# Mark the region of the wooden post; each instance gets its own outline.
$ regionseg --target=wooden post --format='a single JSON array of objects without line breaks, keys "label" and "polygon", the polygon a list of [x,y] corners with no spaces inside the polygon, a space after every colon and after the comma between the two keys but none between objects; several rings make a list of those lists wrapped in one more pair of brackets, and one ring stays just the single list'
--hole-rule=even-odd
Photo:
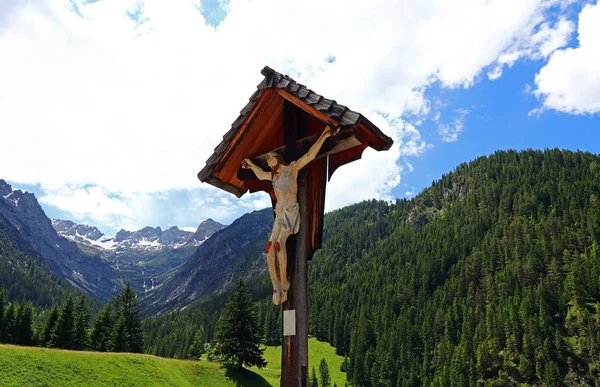
[{"label": "wooden post", "polygon": [[[309,231],[310,211],[308,207],[308,195],[309,189],[308,185],[307,168],[299,171],[298,180],[298,195],[299,211],[301,219],[299,232],[288,239],[288,262],[287,273],[290,284],[290,288],[288,292],[288,299],[282,306],[283,320],[282,339],[282,365],[280,387],[306,387],[308,383],[308,318],[307,269],[309,254]],[[304,136],[304,126],[290,103],[286,101],[284,108],[285,141],[293,143]]]}]

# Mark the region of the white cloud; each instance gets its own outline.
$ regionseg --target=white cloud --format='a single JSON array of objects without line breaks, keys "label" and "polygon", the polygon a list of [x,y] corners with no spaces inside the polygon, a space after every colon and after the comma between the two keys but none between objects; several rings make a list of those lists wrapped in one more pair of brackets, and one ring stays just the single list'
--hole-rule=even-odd
[{"label": "white cloud", "polygon": [[325,209],[329,211],[369,198],[377,198],[385,200],[393,199],[391,195],[391,190],[400,183],[400,175],[404,167],[398,164],[401,158],[409,156],[418,156],[424,153],[428,146],[414,126],[406,122],[399,120],[389,122],[380,115],[376,115],[373,120],[374,124],[394,138],[394,145],[386,152],[377,152],[369,148],[365,150],[361,159],[350,164],[343,166],[335,172],[326,189],[327,193]]},{"label": "white cloud", "polygon": [[130,229],[135,229],[140,228],[131,224],[131,218],[133,213],[129,203],[120,198],[112,197],[100,187],[74,188],[63,187],[63,188],[48,192],[48,194],[38,199],[41,203],[50,205],[64,211],[69,211],[76,219],[89,219],[93,221],[92,224],[103,224],[109,227],[116,227],[118,226],[114,223],[116,219],[120,220],[124,225],[128,225]]},{"label": "white cloud", "polygon": [[[499,56],[494,65],[487,73],[489,79],[494,80],[500,78],[503,72],[503,66],[512,67],[518,60],[524,58],[536,60],[546,58],[556,50],[567,45],[569,39],[574,29],[574,23],[564,17],[560,17],[554,23],[542,21],[544,17],[542,13],[537,16],[516,35],[514,40],[506,50]],[[552,4],[545,4],[549,6]]]},{"label": "white cloud", "polygon": [[536,88],[533,92],[542,102],[542,106],[532,113],[539,113],[544,110],[551,109],[572,114],[591,114],[600,112],[600,3],[595,5],[586,5],[579,14],[578,33],[579,46],[575,48],[567,48],[554,52],[547,63],[535,77]]},{"label": "white cloud", "polygon": [[[133,193],[129,192],[115,193],[109,192],[98,186],[80,188],[75,186],[68,186],[52,190],[47,190],[45,195],[38,199],[42,204],[52,206],[68,214],[68,219],[98,227],[103,232],[108,234],[115,233],[122,228],[128,230],[137,230],[146,226],[169,228],[175,224],[182,229],[195,231],[197,227],[189,226],[191,224],[198,224],[209,217],[224,224],[229,224],[243,213],[270,207],[270,201],[267,194],[246,195],[238,200],[233,200],[230,194],[211,187],[206,190],[174,190],[164,191],[159,195],[148,193]],[[179,225],[189,225],[185,228]]]},{"label": "white cloud", "polygon": [[438,131],[441,136],[442,141],[447,142],[454,142],[458,140],[458,137],[463,130],[465,118],[469,111],[465,109],[460,109],[456,110],[457,114],[452,123],[448,124],[438,123]]},{"label": "white cloud", "polygon": [[[10,128],[2,134],[4,151],[0,153],[0,176],[18,183],[39,184],[51,194],[46,202],[98,220],[108,216],[121,217],[132,225],[143,224],[147,217],[161,215],[136,208],[148,202],[124,199],[172,190],[202,189],[205,207],[219,208],[221,216],[269,202],[254,195],[239,206],[230,194],[231,206],[207,199],[214,192],[197,181],[196,176],[261,79],[259,70],[267,64],[294,77],[321,93],[365,114],[397,141],[389,152],[366,151],[363,160],[338,171],[328,187],[328,209],[371,197],[388,198],[400,179],[399,157],[419,156],[428,148],[416,128],[403,122],[400,117],[407,112],[419,117],[430,111],[424,92],[436,80],[444,87],[470,86],[489,67],[522,46],[544,55],[562,44],[569,22],[547,23],[545,12],[556,1],[538,0],[481,1],[477,0],[400,2],[393,0],[375,0],[370,2],[322,1],[233,0],[228,3],[228,15],[217,29],[207,24],[194,3],[187,0],[155,0],[75,2],[83,18],[68,10],[67,0],[18,2],[10,2],[0,23],[0,128]],[[77,205],[51,193],[66,187],[80,187],[87,184],[98,186],[107,197],[121,197],[131,213],[114,208],[99,210],[99,198],[84,189]],[[126,14],[138,8],[144,15],[136,21]],[[209,209],[191,209],[209,215]]]}]

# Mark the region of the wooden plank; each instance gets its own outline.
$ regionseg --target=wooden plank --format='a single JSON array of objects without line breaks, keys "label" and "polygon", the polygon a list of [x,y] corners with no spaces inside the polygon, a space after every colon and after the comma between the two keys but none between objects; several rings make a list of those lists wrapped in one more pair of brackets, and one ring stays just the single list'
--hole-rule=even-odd
[{"label": "wooden plank", "polygon": [[287,100],[291,102],[295,105],[309,114],[314,116],[325,123],[329,124],[333,127],[338,127],[339,123],[325,114],[310,106],[305,103],[296,97],[292,95],[281,89],[276,89],[276,93]]},{"label": "wooden plank", "polygon": [[223,181],[227,181],[236,186],[235,180],[242,182],[237,176],[243,159],[258,152],[263,152],[281,144],[280,142],[275,141],[277,138],[276,132],[278,127],[283,123],[283,105],[285,100],[276,96],[266,107],[261,117],[257,117],[252,127],[247,129],[246,137],[248,140],[238,146],[229,156],[228,164],[217,174]]},{"label": "wooden plank", "polygon": [[[250,193],[258,192],[259,191],[263,191],[269,193],[272,189],[272,182],[270,181],[264,180],[266,181],[259,180],[254,177],[253,179],[244,181],[245,185],[248,189]],[[242,169],[239,171],[248,171],[243,169]]]},{"label": "wooden plank", "polygon": [[211,175],[205,181],[210,184],[216,187],[218,187],[225,191],[229,192],[237,196],[238,198],[242,196],[246,191],[246,189],[242,187],[242,190],[238,187],[223,182]]},{"label": "wooden plank", "polygon": [[322,158],[319,160],[315,160],[306,167],[309,178],[308,187],[308,193],[309,197],[308,204],[311,214],[310,219],[309,242],[309,250],[307,259],[311,260],[314,252],[320,248],[322,239],[325,198],[327,179],[327,158]]},{"label": "wooden plank", "polygon": [[[288,310],[295,310],[296,322],[295,336],[282,336],[282,365],[280,387],[307,387],[308,377],[308,314],[307,271],[309,247],[310,211],[308,204],[308,169],[304,168],[299,172],[298,181],[298,197],[300,220],[300,227],[299,232],[288,239],[287,248],[288,254],[287,275],[290,282],[290,288],[288,292],[288,300],[282,304],[283,317]],[[304,137],[306,133],[305,123],[299,113],[298,108],[289,103],[284,103],[284,141],[288,147],[288,151],[293,151],[292,146],[298,138]]]},{"label": "wooden plank", "polygon": [[[316,105],[314,107],[281,89],[277,89],[276,93],[294,104],[309,114],[317,118],[323,122],[335,126],[340,125],[340,122],[330,117],[316,108],[321,105]],[[392,145],[386,141],[376,133],[375,133],[368,129],[362,123],[359,126],[364,134],[368,136],[369,141],[369,145],[378,150],[388,150]],[[345,116],[356,115],[350,120],[354,122],[358,119],[359,113],[346,110],[344,114]],[[378,131],[381,136],[385,136],[380,130],[373,125],[374,128]],[[366,121],[370,122],[363,117]]]},{"label": "wooden plank", "polygon": [[357,126],[357,130],[362,134],[369,146],[378,151],[387,150],[392,146],[389,144],[376,134],[369,130],[365,125],[361,123]]},{"label": "wooden plank", "polygon": [[333,173],[341,166],[346,164],[360,159],[364,150],[369,146],[366,142],[361,145],[344,151],[331,156],[329,159],[328,180],[330,180]]},{"label": "wooden plank", "polygon": [[288,277],[290,281],[290,288],[288,292],[288,300],[283,303],[282,313],[294,309],[296,318],[295,325],[295,336],[282,336],[282,357],[281,362],[282,366],[280,383],[280,387],[307,387],[308,377],[308,295],[307,290],[308,284],[307,273],[309,246],[309,220],[311,212],[307,204],[308,196],[308,171],[304,168],[299,175],[298,181],[299,185],[298,198],[301,221],[299,233],[289,239],[288,248]]},{"label": "wooden plank", "polygon": [[265,89],[258,102],[249,115],[244,121],[235,135],[232,139],[223,153],[219,161],[214,169],[214,172],[218,172],[227,162],[230,155],[237,147],[241,142],[247,132],[248,128],[252,126],[257,116],[265,110],[264,104],[274,97],[273,89]]},{"label": "wooden plank", "polygon": [[215,169],[213,174],[221,180],[228,183],[236,185],[237,180],[236,173],[240,166],[243,158],[250,154],[251,150],[257,143],[256,138],[260,136],[268,137],[268,135],[262,131],[268,123],[274,121],[276,116],[274,114],[279,106],[285,101],[272,92],[271,98],[260,103],[256,107],[258,111],[249,122],[244,122],[243,134],[239,133],[240,137],[236,137],[232,142],[238,140],[237,148],[229,150],[229,148],[223,153],[228,155],[222,157],[219,162],[220,167]]}]

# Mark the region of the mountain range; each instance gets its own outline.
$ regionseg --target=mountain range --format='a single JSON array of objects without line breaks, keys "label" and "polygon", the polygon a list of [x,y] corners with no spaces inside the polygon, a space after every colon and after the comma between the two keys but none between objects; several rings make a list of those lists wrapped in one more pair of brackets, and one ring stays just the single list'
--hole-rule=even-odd
[{"label": "mountain range", "polygon": [[[323,245],[309,265],[309,334],[333,345],[346,360],[343,366],[351,386],[478,385],[597,385],[600,375],[600,157],[594,154],[556,150],[501,151],[458,166],[415,197],[393,202],[370,200],[330,212],[325,215]],[[125,233],[110,248],[72,241],[58,235],[31,194],[14,191],[0,181],[0,282],[14,266],[23,275],[44,269],[29,262],[42,262],[69,281],[85,289],[68,270],[80,264],[76,271],[86,280],[94,264],[114,275],[112,286],[134,279],[149,318],[145,320],[146,351],[155,355],[185,357],[199,328],[210,342],[227,294],[223,291],[239,277],[247,278],[266,343],[281,340],[281,310],[270,302],[270,281],[266,274],[263,249],[273,217],[270,209],[247,214],[210,236],[200,246],[158,247],[163,231],[151,228]],[[70,236],[99,241],[106,237],[83,226]],[[128,241],[127,253],[117,254],[116,244]],[[78,227],[64,224],[61,233]],[[143,287],[148,279],[155,279],[157,284]],[[63,257],[59,249],[69,250]],[[172,238],[169,243],[183,243]]]},{"label": "mountain range", "polygon": [[180,268],[155,291],[148,295],[144,301],[148,308],[152,310],[163,310],[175,307],[184,307],[205,295],[213,293],[229,287],[239,278],[252,278],[267,270],[264,248],[273,220],[273,212],[270,208],[243,215],[226,228],[213,235],[200,246],[195,251]]},{"label": "mountain range", "polygon": [[97,255],[84,252],[74,243],[58,235],[52,225],[51,221],[46,215],[33,194],[19,190],[14,190],[4,180],[0,180],[0,213],[12,227],[18,230],[22,238],[34,247],[40,255],[44,258],[52,272],[75,286],[100,299],[108,299],[116,292],[117,284],[115,280],[120,275],[103,259]]},{"label": "mountain range", "polygon": [[68,220],[52,219],[52,225],[59,235],[79,244],[98,248],[102,250],[110,250],[125,251],[130,249],[135,250],[161,250],[167,248],[174,249],[185,246],[199,246],[214,233],[226,227],[210,218],[201,223],[195,232],[182,230],[175,226],[163,231],[160,227],[145,227],[136,231],[129,231],[122,229],[114,236],[107,236],[95,227],[84,224],[78,224]]},{"label": "mountain range", "polygon": [[175,226],[163,231],[160,227],[146,227],[136,231],[121,230],[114,236],[106,236],[96,227],[83,224],[78,224],[69,220],[49,219],[39,204],[34,194],[13,189],[5,180],[0,180],[0,213],[6,224],[14,228],[26,242],[32,246],[46,262],[51,271],[72,285],[103,301],[111,298],[126,282],[130,282],[137,291],[146,293],[158,287],[165,280],[175,273],[176,268],[186,262],[199,247],[215,233],[227,227],[211,219],[204,220],[195,232],[184,231]]}]

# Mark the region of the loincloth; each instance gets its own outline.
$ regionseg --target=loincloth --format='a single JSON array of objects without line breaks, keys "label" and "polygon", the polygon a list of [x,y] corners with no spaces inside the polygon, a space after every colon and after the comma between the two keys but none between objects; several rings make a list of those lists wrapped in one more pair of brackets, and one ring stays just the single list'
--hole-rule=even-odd
[{"label": "loincloth", "polygon": [[299,206],[297,202],[294,204],[279,208],[276,208],[275,222],[280,222],[281,226],[292,234],[298,233],[300,224]]}]

